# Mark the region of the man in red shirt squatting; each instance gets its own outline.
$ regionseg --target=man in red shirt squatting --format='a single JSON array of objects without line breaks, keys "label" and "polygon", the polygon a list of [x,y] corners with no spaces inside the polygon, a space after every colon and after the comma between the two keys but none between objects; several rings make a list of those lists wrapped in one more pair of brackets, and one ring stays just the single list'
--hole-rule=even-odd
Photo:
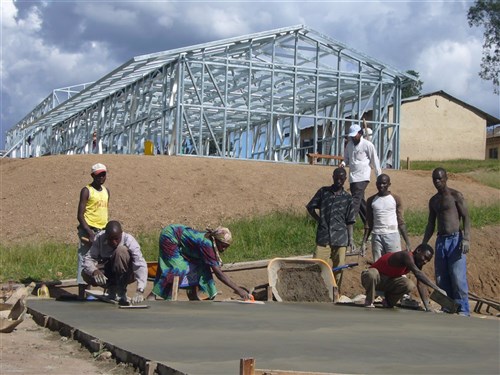
[{"label": "man in red shirt squatting", "polygon": [[415,284],[409,279],[402,276],[410,272],[414,274],[417,280],[417,287],[419,294],[424,306],[425,311],[430,311],[428,294],[423,284],[428,286],[446,295],[446,293],[430,280],[422,271],[422,267],[431,260],[434,254],[433,248],[429,245],[425,244],[421,244],[412,252],[403,251],[394,253],[387,253],[381,257],[366,270],[361,273],[361,282],[366,291],[365,307],[374,307],[373,302],[376,291],[383,291],[385,295],[386,303],[388,307],[394,307],[403,295],[411,293],[415,288]]}]

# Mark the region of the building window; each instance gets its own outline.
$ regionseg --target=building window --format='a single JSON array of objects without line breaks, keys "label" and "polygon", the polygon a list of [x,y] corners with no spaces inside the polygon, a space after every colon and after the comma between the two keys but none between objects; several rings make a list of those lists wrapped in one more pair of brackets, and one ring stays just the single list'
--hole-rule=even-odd
[{"label": "building window", "polygon": [[498,159],[498,147],[494,147],[496,148],[490,148],[489,151],[489,159]]}]

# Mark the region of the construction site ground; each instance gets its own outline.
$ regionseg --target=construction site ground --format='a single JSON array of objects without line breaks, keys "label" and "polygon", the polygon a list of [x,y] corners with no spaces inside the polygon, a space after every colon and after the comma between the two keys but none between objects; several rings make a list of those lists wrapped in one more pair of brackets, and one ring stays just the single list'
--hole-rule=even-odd
[{"label": "construction site ground", "polygon": [[[89,169],[94,162],[103,162],[110,168],[107,185],[111,190],[110,214],[113,219],[121,220],[127,232],[153,231],[172,223],[183,223],[202,229],[208,226],[223,225],[230,219],[257,215],[278,210],[301,211],[319,187],[331,184],[332,167],[194,158],[106,155],[54,156],[23,160],[0,159],[0,194],[1,240],[3,244],[51,240],[76,244],[76,207],[81,187],[90,182]],[[499,332],[498,319],[482,313],[470,319],[442,314],[430,314],[417,311],[390,311],[379,309],[371,311],[355,307],[293,307],[290,311],[273,303],[261,306],[214,303],[188,305],[182,301],[175,306],[174,323],[179,326],[176,315],[191,314],[197,309],[205,320],[209,308],[215,313],[210,335],[214,335],[219,324],[223,334],[227,326],[235,343],[249,336],[258,349],[263,342],[275,342],[278,354],[286,347],[304,340],[299,331],[309,326],[311,315],[321,326],[317,331],[330,330],[328,360],[340,368],[331,367],[326,371],[350,373],[371,373],[372,361],[379,372],[385,372],[370,347],[352,348],[350,341],[375,345],[386,362],[393,357],[388,345],[397,343],[396,349],[417,360],[420,356],[416,351],[423,346],[433,347],[421,361],[422,367],[414,372],[430,372],[426,365],[439,366],[438,357],[442,359],[441,367],[433,372],[446,373],[448,368],[456,373],[498,373]],[[73,341],[62,338],[26,319],[12,334],[0,334],[1,350],[0,373],[49,374],[123,374],[132,373],[133,369],[110,360],[99,361]],[[468,278],[471,291],[478,295],[498,300],[499,224],[471,230],[471,252],[468,258]],[[400,195],[407,209],[425,210],[429,198],[435,192],[429,172],[388,170],[393,185],[391,190]],[[168,309],[174,305],[156,300],[148,310],[122,311],[102,303],[88,303],[88,309],[109,310],[116,318],[98,332],[106,335],[118,328],[119,318],[136,319],[141,314],[159,314],[161,320],[138,319],[150,326],[163,329],[170,320]],[[449,185],[461,191],[470,205],[491,203],[499,200],[498,190],[483,186],[465,175],[450,175]],[[359,266],[345,273],[342,293],[351,297],[363,292],[359,280],[359,274],[365,266],[362,259],[355,257],[347,260],[361,262]],[[267,282],[267,271],[262,269],[228,273],[238,284],[250,288]],[[337,361],[336,348],[348,359],[346,348],[351,348],[356,355],[352,370],[345,369],[343,358]],[[274,320],[265,315],[257,321],[248,313],[263,307],[259,313],[267,314],[282,308],[274,331]],[[284,329],[282,320],[292,319],[298,309],[302,317],[293,323],[298,326],[298,336],[284,336],[295,332],[290,328]],[[176,343],[179,333],[162,335],[161,346],[166,353]],[[65,312],[71,319],[88,317],[77,304],[65,302],[68,308],[77,310]],[[229,345],[231,357],[236,361],[253,353],[237,353],[236,345]],[[255,354],[258,369],[276,365],[263,354],[263,364]],[[235,297],[220,282],[221,299]],[[49,301],[33,300],[33,306],[50,306]],[[481,359],[480,371],[471,369],[477,358]],[[433,278],[433,266],[429,263],[424,272]],[[309,347],[302,348],[304,362],[308,361]],[[367,191],[368,196],[376,192],[373,181]],[[218,350],[213,352],[213,361],[220,361]],[[412,244],[417,245],[422,238],[411,237]],[[492,356],[484,359],[483,354],[492,352]],[[399,367],[400,373],[412,373]],[[200,361],[193,357],[193,367]],[[418,340],[412,340],[412,334],[417,334]],[[480,348],[482,353],[476,354],[475,347]],[[198,350],[211,352],[211,347]],[[274,333],[272,340],[265,335]],[[385,330],[374,334],[374,330]]]}]

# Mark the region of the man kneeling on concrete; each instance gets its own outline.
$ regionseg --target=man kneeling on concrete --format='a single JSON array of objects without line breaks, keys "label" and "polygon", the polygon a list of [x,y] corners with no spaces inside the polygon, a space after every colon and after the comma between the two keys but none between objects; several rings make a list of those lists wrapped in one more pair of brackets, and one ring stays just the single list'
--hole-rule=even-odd
[{"label": "man kneeling on concrete", "polygon": [[385,305],[388,307],[394,307],[403,295],[409,294],[415,289],[415,285],[411,280],[403,276],[412,271],[417,279],[417,289],[424,305],[425,311],[430,311],[428,295],[424,284],[444,294],[447,294],[430,280],[422,271],[422,267],[431,260],[434,254],[432,246],[420,244],[412,253],[405,251],[385,254],[381,257],[366,270],[362,272],[361,277],[362,284],[366,291],[365,307],[374,307],[373,303],[376,291],[382,291],[385,295]]},{"label": "man kneeling on concrete", "polygon": [[147,280],[147,264],[143,256],[138,243],[131,235],[122,231],[121,224],[117,221],[111,221],[106,224],[105,230],[98,233],[90,249],[84,259],[83,270],[82,275],[87,283],[94,286],[100,286],[108,290],[109,299],[118,300],[120,305],[128,305],[127,290],[127,285],[137,280],[137,290],[131,301],[133,305],[144,301],[144,290]]}]

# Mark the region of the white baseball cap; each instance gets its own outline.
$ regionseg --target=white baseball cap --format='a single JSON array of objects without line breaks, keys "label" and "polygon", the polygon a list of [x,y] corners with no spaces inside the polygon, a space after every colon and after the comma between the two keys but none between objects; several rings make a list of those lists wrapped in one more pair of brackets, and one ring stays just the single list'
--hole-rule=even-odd
[{"label": "white baseball cap", "polygon": [[351,125],[349,129],[348,137],[353,137],[357,135],[361,130],[361,127],[359,125],[355,124],[353,125]]},{"label": "white baseball cap", "polygon": [[100,163],[96,163],[98,164],[93,165],[91,169],[91,174],[97,175],[104,172],[107,172],[107,169],[105,165]]}]

